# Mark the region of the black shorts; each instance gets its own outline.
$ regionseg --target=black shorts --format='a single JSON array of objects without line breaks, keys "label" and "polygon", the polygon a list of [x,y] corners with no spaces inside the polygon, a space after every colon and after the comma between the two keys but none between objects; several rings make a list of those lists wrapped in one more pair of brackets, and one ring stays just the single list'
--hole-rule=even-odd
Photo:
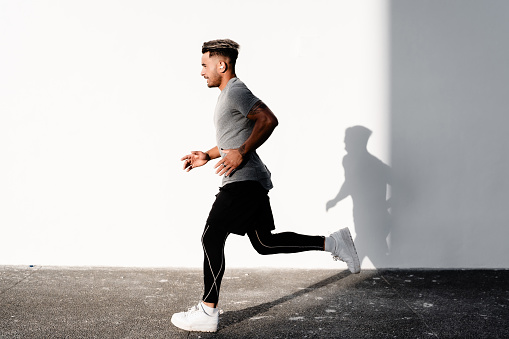
[{"label": "black shorts", "polygon": [[257,181],[243,181],[230,183],[220,188],[220,192],[216,195],[216,199],[208,216],[207,222],[210,226],[219,228],[227,232],[240,235],[244,235],[248,232],[255,229],[274,230],[275,226],[267,190]]}]

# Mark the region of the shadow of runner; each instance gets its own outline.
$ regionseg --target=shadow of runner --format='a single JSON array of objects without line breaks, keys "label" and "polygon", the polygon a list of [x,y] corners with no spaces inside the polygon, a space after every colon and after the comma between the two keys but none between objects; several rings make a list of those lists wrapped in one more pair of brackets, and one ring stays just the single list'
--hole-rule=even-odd
[{"label": "shadow of runner", "polygon": [[280,298],[276,300],[247,308],[242,310],[228,311],[221,315],[220,328],[221,329],[234,325],[266,312],[276,306],[302,296],[310,292],[310,291],[320,289],[347,277],[352,274],[346,270],[342,272],[325,279],[298,291]]},{"label": "shadow of runner", "polygon": [[356,235],[354,241],[362,264],[364,258],[369,258],[375,268],[390,266],[389,247],[388,239],[392,226],[392,216],[389,211],[392,199],[388,197],[388,189],[392,184],[392,169],[368,151],[367,146],[372,131],[363,126],[358,125],[346,129],[344,138],[346,154],[342,161],[345,179],[336,197],[326,203],[326,212],[348,197],[351,197],[353,205],[353,218]]}]

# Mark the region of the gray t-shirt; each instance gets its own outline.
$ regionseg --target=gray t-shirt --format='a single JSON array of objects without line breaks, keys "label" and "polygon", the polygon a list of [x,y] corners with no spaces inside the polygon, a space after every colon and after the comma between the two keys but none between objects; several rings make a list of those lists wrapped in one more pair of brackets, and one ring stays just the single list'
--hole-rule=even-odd
[{"label": "gray t-shirt", "polygon": [[[218,98],[215,110],[214,119],[216,130],[216,142],[222,158],[227,155],[221,151],[224,149],[237,149],[246,141],[251,134],[254,126],[254,122],[246,117],[251,109],[260,99],[253,95],[252,93],[240,79],[236,78],[232,78],[221,92]],[[258,155],[255,150],[248,154],[243,164],[227,177],[223,176],[223,185],[234,182],[252,180],[260,182],[265,189],[270,190],[273,186],[271,180],[271,174]]]}]

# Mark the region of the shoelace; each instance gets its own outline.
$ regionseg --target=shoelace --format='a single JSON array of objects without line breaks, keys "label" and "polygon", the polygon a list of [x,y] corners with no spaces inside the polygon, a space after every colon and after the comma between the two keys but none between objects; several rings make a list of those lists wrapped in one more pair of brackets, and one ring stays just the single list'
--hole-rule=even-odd
[{"label": "shoelace", "polygon": [[199,311],[198,305],[196,305],[188,309],[188,311],[186,313],[187,315],[191,315],[189,314]]},{"label": "shoelace", "polygon": [[[188,311],[184,312],[187,314],[185,315],[190,315],[192,313],[201,311],[200,310],[200,309],[198,305],[196,305],[192,307],[188,309]],[[218,310],[219,314],[223,314],[224,313],[223,309],[220,309]]]}]

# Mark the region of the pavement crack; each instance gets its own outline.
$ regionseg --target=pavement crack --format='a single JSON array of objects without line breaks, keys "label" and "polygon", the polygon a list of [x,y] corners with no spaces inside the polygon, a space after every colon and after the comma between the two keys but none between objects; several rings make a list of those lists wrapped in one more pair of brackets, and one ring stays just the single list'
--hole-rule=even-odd
[{"label": "pavement crack", "polygon": [[9,286],[6,288],[0,291],[0,297],[3,299],[6,292],[12,289],[21,283],[29,278],[34,274],[41,268],[39,266],[38,268],[33,270],[27,275],[23,278],[18,281],[11,286]]}]

